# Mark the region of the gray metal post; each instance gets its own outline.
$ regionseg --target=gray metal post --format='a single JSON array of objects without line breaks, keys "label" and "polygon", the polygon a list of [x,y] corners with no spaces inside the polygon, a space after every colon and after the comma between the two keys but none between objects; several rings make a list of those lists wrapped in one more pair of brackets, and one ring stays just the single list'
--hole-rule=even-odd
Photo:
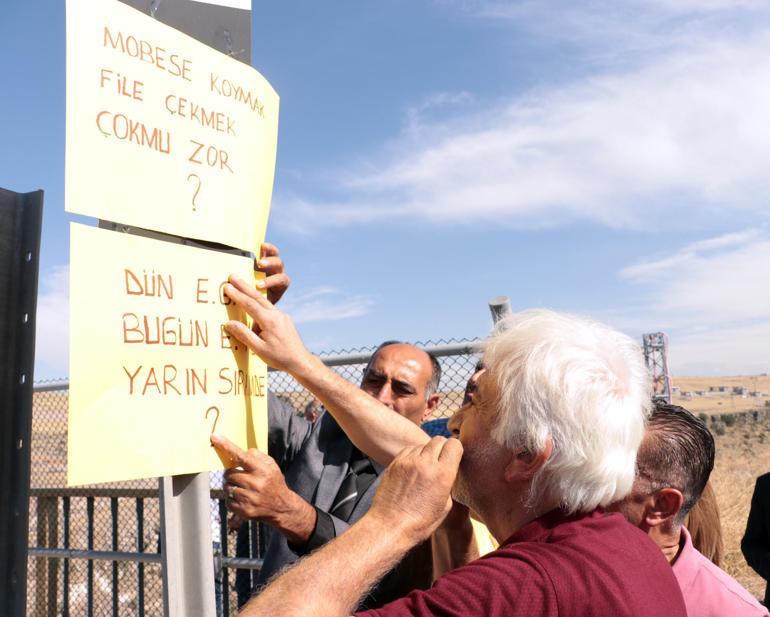
[{"label": "gray metal post", "polygon": [[0,493],[3,497],[0,501],[0,614],[9,617],[21,617],[26,613],[27,547],[29,520],[30,447],[31,435],[36,306],[40,237],[43,202],[43,191],[24,194],[0,189]]},{"label": "gray metal post", "polygon": [[163,575],[164,616],[169,617],[216,617],[211,530],[211,517],[209,505],[210,492],[208,474],[190,474],[160,478],[161,547]]},{"label": "gray metal post", "polygon": [[489,307],[492,317],[493,323],[496,324],[501,320],[512,314],[511,304],[509,298],[506,296],[497,296],[489,300]]}]

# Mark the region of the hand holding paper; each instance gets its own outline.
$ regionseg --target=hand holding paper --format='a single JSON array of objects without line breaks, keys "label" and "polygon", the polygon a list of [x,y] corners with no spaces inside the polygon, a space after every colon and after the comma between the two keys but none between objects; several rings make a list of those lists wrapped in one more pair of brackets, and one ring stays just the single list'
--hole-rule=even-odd
[{"label": "hand holding paper", "polygon": [[284,264],[279,254],[279,249],[274,245],[266,242],[262,244],[260,258],[258,262],[258,270],[266,275],[266,277],[263,282],[257,281],[258,287],[267,293],[268,300],[273,304],[277,304],[290,285],[290,279],[284,270]]},{"label": "hand holding paper", "polygon": [[257,290],[251,285],[234,275],[230,275],[228,284],[224,288],[224,292],[236,305],[244,310],[254,321],[253,329],[249,329],[245,324],[239,321],[230,321],[225,324],[226,330],[262,358],[264,362],[277,369],[296,374],[312,360],[312,355],[304,346],[289,316],[279,310]]}]

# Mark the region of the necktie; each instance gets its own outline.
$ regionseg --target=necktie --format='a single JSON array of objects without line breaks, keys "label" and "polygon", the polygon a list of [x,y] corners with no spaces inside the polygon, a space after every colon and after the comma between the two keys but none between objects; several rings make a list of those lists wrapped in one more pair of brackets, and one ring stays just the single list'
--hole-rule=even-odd
[{"label": "necktie", "polygon": [[355,449],[349,470],[340,487],[329,513],[340,519],[347,521],[355,506],[360,495],[362,495],[375,479],[376,475],[370,460]]}]

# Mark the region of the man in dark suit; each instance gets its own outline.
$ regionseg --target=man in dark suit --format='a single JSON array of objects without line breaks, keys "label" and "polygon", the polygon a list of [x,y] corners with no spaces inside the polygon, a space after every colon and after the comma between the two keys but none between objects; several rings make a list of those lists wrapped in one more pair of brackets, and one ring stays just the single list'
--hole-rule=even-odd
[{"label": "man in dark suit", "polygon": [[[770,472],[757,478],[750,509],[746,530],[741,543],[742,552],[748,564],[766,581],[770,581]],[[770,584],[768,584],[765,594],[764,604],[770,607]]]},{"label": "man in dark suit", "polygon": [[[249,459],[240,463],[241,470],[233,469],[226,472],[224,488],[228,498],[228,508],[237,519],[262,521],[268,525],[264,562],[257,580],[258,588],[282,568],[342,533],[368,511],[383,468],[356,449],[330,414],[324,413],[315,424],[297,415],[288,405],[268,404],[269,430],[269,457],[252,449],[248,454]],[[418,425],[431,414],[438,402],[437,390],[440,379],[440,366],[434,357],[416,347],[395,341],[388,341],[376,349],[364,371],[361,388],[389,408]],[[403,595],[413,588],[428,588],[432,578],[429,543],[418,547],[369,595],[366,606],[376,606]],[[239,603],[249,598],[239,592]]]}]

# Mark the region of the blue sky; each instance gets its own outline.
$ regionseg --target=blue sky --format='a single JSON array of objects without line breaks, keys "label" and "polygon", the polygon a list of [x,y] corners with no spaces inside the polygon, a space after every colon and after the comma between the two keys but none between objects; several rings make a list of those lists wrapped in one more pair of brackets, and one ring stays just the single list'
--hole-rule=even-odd
[{"label": "blue sky", "polygon": [[[268,239],[281,247],[293,284],[282,305],[295,316],[307,345],[316,351],[373,345],[386,338],[413,340],[484,336],[490,327],[487,299],[508,294],[515,309],[540,306],[586,314],[610,323],[634,337],[661,329],[669,333],[674,374],[735,374],[770,370],[770,173],[770,6],[754,0],[611,0],[532,2],[461,0],[308,3],[284,0],[253,5],[253,63],[282,96],[275,189]],[[0,70],[4,83],[0,104],[0,186],[18,191],[45,189],[46,205],[42,244],[36,379],[67,376],[68,220],[91,221],[63,213],[64,149],[64,2],[36,3],[6,0],[0,10]]]}]

